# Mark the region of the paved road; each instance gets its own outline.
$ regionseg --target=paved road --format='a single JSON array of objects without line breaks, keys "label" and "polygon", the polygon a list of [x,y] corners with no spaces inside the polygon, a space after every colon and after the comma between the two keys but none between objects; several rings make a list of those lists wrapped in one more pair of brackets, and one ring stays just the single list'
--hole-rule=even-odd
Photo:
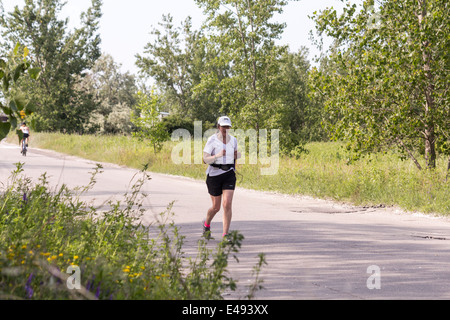
[{"label": "paved road", "polygon": [[[233,278],[238,279],[238,291],[227,294],[226,299],[237,299],[246,296],[252,268],[256,262],[258,253],[265,253],[268,264],[262,273],[265,289],[257,293],[256,298],[274,300],[313,299],[450,299],[450,220],[418,214],[406,213],[393,209],[361,208],[305,197],[296,197],[270,193],[259,192],[237,188],[234,201],[232,229],[241,231],[245,237],[238,263],[232,262],[229,268]],[[174,201],[175,220],[186,237],[185,251],[189,254],[195,251],[200,232],[200,225],[210,202],[204,182],[180,177],[151,173],[152,178],[144,188],[148,195],[146,220],[151,221],[154,215],[163,211],[170,202]],[[24,162],[25,174],[35,180],[46,171],[52,184],[57,185],[64,183],[71,187],[86,185],[95,166],[93,162],[48,151],[31,148],[27,157],[21,157],[18,146],[0,143],[0,182],[4,183],[17,162]],[[104,164],[104,173],[99,176],[97,184],[89,195],[99,203],[112,198],[120,198],[129,188],[129,183],[136,170]],[[221,235],[220,213],[211,226],[215,237],[219,239]],[[380,288],[369,289],[367,285]]]}]

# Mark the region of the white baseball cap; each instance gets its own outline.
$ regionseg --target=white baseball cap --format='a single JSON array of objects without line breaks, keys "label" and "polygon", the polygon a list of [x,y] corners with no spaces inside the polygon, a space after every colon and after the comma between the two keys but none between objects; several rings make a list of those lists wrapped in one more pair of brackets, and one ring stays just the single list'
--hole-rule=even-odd
[{"label": "white baseball cap", "polygon": [[232,126],[230,118],[226,116],[223,116],[219,118],[218,123],[221,126],[230,126],[230,127]]}]

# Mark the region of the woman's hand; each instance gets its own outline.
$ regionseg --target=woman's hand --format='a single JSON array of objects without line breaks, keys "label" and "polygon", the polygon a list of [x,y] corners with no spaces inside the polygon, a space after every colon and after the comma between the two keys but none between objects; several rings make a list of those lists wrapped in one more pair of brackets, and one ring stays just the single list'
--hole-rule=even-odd
[{"label": "woman's hand", "polygon": [[226,149],[224,149],[222,150],[215,155],[217,158],[223,157],[226,156]]}]

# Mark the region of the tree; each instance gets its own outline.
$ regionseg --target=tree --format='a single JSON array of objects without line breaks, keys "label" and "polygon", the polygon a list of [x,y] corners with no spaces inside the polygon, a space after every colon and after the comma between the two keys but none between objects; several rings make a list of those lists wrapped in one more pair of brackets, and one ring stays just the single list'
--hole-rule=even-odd
[{"label": "tree", "polygon": [[65,4],[62,0],[47,0],[43,1],[31,0],[26,0],[23,8],[15,7],[13,12],[6,14],[2,11],[0,18],[0,26],[2,30],[2,36],[8,41],[2,44],[4,50],[10,50],[8,44],[20,41],[33,52],[31,59],[42,70],[37,83],[31,83],[24,78],[21,85],[27,88],[37,105],[35,117],[36,121],[36,130],[80,132],[91,110],[84,109],[85,105],[75,104],[77,94],[75,87],[77,76],[83,74],[85,70],[90,69],[100,54],[100,38],[97,33],[99,20],[101,16],[101,0],[92,0],[92,6],[81,15],[81,27],[71,32],[67,32],[68,19],[60,20],[58,15]]},{"label": "tree", "polygon": [[[0,123],[0,141],[7,136],[11,129],[17,129],[18,123],[23,117],[31,115],[34,111],[35,107],[33,101],[28,99],[26,95],[17,84],[20,78],[25,76],[33,80],[37,79],[40,71],[39,68],[33,68],[29,59],[29,49],[17,43],[8,58],[0,58],[0,79],[1,83],[0,90],[0,110],[8,116],[8,121],[4,123]],[[22,132],[18,130],[19,138],[22,139]]]},{"label": "tree", "polygon": [[435,168],[437,149],[444,154],[450,154],[449,134],[450,116],[448,95],[449,71],[449,58],[448,54],[450,27],[448,20],[450,6],[446,0],[406,0],[400,1],[386,0],[380,2],[375,10],[373,1],[364,1],[361,10],[358,11],[356,5],[347,5],[342,15],[338,17],[335,10],[328,9],[314,16],[318,31],[335,38],[336,49],[328,57],[333,68],[333,72],[325,73],[317,71],[314,87],[316,93],[320,93],[325,99],[325,107],[330,119],[327,123],[334,138],[349,140],[349,148],[359,154],[397,146],[404,156],[409,156],[420,170],[422,166],[417,158],[418,153],[423,153],[427,168]]},{"label": "tree", "polygon": [[164,124],[159,118],[160,114],[161,101],[157,94],[156,95],[153,89],[149,95],[141,91],[137,92],[137,97],[136,114],[131,119],[132,123],[139,129],[132,135],[140,139],[148,139],[153,145],[155,154],[161,150],[163,142],[169,139],[169,135]]},{"label": "tree", "polygon": [[206,40],[202,31],[193,30],[191,18],[187,17],[180,27],[175,27],[173,23],[173,16],[169,15],[163,15],[162,20],[159,24],[162,30],[156,28],[151,32],[155,40],[147,44],[143,55],[137,55],[137,63],[141,73],[154,79],[166,107],[166,111],[185,119],[196,120],[207,122],[214,122],[219,115],[214,89],[201,80],[213,73],[220,78],[224,77],[226,72],[216,65],[211,68],[210,60],[216,57],[206,48],[210,45]]},{"label": "tree", "polygon": [[308,68],[307,53],[304,49],[296,53],[290,53],[287,46],[277,46],[274,41],[279,38],[284,28],[284,24],[273,23],[272,19],[276,13],[280,13],[286,2],[265,0],[251,1],[244,0],[222,1],[203,0],[196,3],[205,11],[206,19],[201,31],[193,31],[189,17],[179,29],[174,27],[171,16],[163,16],[162,30],[154,30],[155,41],[146,46],[145,56],[138,55],[137,63],[142,73],[155,79],[165,104],[175,116],[214,123],[220,115],[227,114],[233,117],[236,129],[281,129],[281,147],[283,151],[289,151],[304,141],[317,137],[316,130],[311,130],[311,124],[317,125],[316,110],[308,98]]},{"label": "tree", "polygon": [[87,121],[84,125],[84,131],[89,133],[126,134],[131,133],[132,127],[130,117],[133,107],[136,103],[136,95],[137,89],[135,77],[128,72],[124,73],[120,72],[120,65],[115,62],[111,55],[107,54],[103,54],[95,63],[91,70],[90,69],[84,77],[80,76],[80,80],[75,88],[79,94],[77,104],[94,104],[86,109],[92,110]]},{"label": "tree", "polygon": [[192,90],[199,80],[199,73],[203,63],[202,50],[203,45],[201,41],[202,36],[200,32],[192,30],[192,24],[190,16],[182,23],[181,27],[175,27],[173,23],[173,17],[170,15],[163,15],[162,20],[159,24],[162,30],[155,29],[151,33],[155,37],[154,41],[147,44],[144,51],[145,55],[137,55],[137,64],[141,70],[141,73],[154,79],[161,93],[168,111],[179,114],[183,117],[200,120],[207,120],[209,112],[205,110],[205,100],[194,96]]},{"label": "tree", "polygon": [[220,104],[221,113],[226,113],[235,118],[237,125],[243,128],[253,128],[257,130],[272,127],[279,125],[278,116],[284,113],[283,106],[276,91],[280,65],[279,61],[288,48],[276,46],[275,42],[281,35],[285,25],[271,21],[274,14],[282,12],[282,8],[287,2],[279,0],[196,0],[197,4],[202,8],[207,17],[205,27],[208,32],[208,41],[214,44],[218,55],[214,62],[230,66],[231,70],[228,77],[216,80]]},{"label": "tree", "polygon": [[324,131],[321,127],[323,109],[323,105],[320,100],[317,100],[310,96],[309,75],[310,77],[310,64],[307,58],[308,54],[308,49],[302,47],[297,53],[286,52],[280,61],[280,72],[276,75],[278,78],[274,85],[278,86],[277,94],[284,107],[280,120],[284,133],[283,142],[282,144],[287,151],[295,150],[299,151],[304,149],[303,143],[313,141],[321,141],[325,139],[326,135]]},{"label": "tree", "polygon": [[213,65],[227,71],[226,76],[220,78],[213,73],[203,73],[201,85],[210,89],[214,88],[220,112],[232,116],[235,120],[236,126],[243,129],[280,129],[280,143],[281,151],[287,153],[293,150],[304,150],[303,143],[318,136],[312,126],[317,126],[318,121],[316,105],[308,99],[308,77],[309,63],[307,59],[307,50],[303,49],[296,53],[289,52],[288,46],[278,46],[274,42],[281,37],[285,24],[273,22],[274,14],[281,13],[287,1],[271,0],[223,0],[219,1],[207,0],[197,0],[197,4],[203,8],[207,18],[204,27],[209,51],[214,53],[214,58],[207,61],[209,69],[214,70]]}]

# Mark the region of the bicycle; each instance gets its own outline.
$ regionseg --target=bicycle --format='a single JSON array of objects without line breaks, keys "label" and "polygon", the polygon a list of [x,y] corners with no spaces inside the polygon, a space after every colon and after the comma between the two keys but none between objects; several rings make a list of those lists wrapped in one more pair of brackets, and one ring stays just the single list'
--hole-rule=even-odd
[{"label": "bicycle", "polygon": [[21,149],[21,153],[24,157],[25,155],[26,157],[27,149],[26,139],[23,139],[22,142]]}]

